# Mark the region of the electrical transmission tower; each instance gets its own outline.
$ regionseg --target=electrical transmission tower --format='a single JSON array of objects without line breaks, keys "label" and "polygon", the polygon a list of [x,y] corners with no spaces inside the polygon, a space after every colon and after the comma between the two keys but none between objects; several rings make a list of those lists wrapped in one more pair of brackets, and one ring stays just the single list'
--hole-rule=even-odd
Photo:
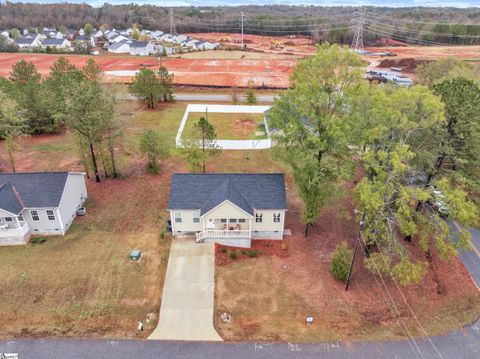
[{"label": "electrical transmission tower", "polygon": [[351,48],[358,51],[364,49],[364,45],[363,41],[364,35],[365,15],[365,11],[363,8],[359,11],[361,12],[356,13],[356,18],[352,27],[352,28],[354,35],[352,43]]},{"label": "electrical transmission tower", "polygon": [[169,10],[170,24],[170,34],[175,35],[176,35],[175,17],[173,8]]},{"label": "electrical transmission tower", "polygon": [[244,20],[245,16],[243,11],[241,14],[241,39],[242,49],[244,45]]}]

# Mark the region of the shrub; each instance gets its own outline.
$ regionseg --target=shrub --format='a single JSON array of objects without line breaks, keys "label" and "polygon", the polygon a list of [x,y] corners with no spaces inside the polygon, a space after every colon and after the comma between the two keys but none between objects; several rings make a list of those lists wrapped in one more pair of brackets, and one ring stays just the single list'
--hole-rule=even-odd
[{"label": "shrub", "polygon": [[248,256],[251,257],[255,257],[257,256],[257,252],[254,250],[249,250],[247,253]]},{"label": "shrub", "polygon": [[220,252],[221,250],[221,253],[227,253],[227,249],[225,248],[221,248]]},{"label": "shrub", "polygon": [[259,249],[258,252],[258,254],[262,255],[263,253],[263,249]]},{"label": "shrub", "polygon": [[352,252],[348,247],[346,243],[342,241],[342,243],[338,245],[332,255],[331,261],[331,265],[330,269],[334,277],[344,282],[346,282],[348,275],[351,260]]},{"label": "shrub", "polygon": [[270,242],[266,242],[265,246],[268,248],[269,246],[270,248]]},{"label": "shrub", "polygon": [[31,239],[31,242],[35,244],[41,244],[47,241],[47,238],[43,237],[35,237]]},{"label": "shrub", "polygon": [[229,253],[229,257],[232,259],[236,259],[237,257],[237,252],[232,251],[232,252]]}]

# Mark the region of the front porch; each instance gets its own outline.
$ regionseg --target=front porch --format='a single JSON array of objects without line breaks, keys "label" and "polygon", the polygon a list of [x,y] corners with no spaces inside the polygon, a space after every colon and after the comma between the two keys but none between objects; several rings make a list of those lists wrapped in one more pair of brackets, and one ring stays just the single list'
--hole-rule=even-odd
[{"label": "front porch", "polygon": [[236,216],[236,218],[216,218],[208,217],[201,218],[203,230],[196,233],[196,242],[213,242],[235,246],[250,247],[252,235],[252,224],[251,218],[238,218],[241,216]]}]

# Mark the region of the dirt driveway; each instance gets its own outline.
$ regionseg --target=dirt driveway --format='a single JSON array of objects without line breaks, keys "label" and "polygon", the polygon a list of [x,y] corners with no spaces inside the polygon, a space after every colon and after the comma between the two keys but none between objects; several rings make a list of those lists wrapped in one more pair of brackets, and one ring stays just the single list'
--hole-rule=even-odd
[{"label": "dirt driveway", "polygon": [[174,239],[171,246],[159,318],[159,322],[157,327],[148,339],[180,340],[223,341],[213,326],[214,300],[214,245],[205,243],[197,244],[192,237]]}]

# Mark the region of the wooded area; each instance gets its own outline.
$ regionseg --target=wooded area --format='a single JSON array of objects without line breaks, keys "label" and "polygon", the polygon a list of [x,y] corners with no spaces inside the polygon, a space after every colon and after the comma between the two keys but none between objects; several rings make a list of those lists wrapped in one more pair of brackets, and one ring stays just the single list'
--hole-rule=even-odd
[{"label": "wooded area", "polygon": [[[178,33],[199,32],[241,32],[241,12],[245,14],[244,33],[264,35],[277,35],[298,34],[311,35],[315,42],[326,41],[340,43],[348,43],[352,40],[351,22],[359,8],[351,7],[335,7],[266,5],[262,6],[217,7],[182,7],[173,9],[176,28]],[[123,30],[137,23],[140,29],[155,29],[170,32],[169,8],[147,5],[112,5],[106,4],[97,8],[86,4],[28,4],[8,2],[0,5],[0,29],[60,26],[78,29],[89,23],[99,29],[102,25]],[[480,34],[480,10],[449,8],[381,8],[366,7],[367,17],[365,39],[367,43],[386,37],[391,37],[401,41],[416,41],[422,44],[431,44],[437,42],[449,44],[471,44],[478,43]]]}]

